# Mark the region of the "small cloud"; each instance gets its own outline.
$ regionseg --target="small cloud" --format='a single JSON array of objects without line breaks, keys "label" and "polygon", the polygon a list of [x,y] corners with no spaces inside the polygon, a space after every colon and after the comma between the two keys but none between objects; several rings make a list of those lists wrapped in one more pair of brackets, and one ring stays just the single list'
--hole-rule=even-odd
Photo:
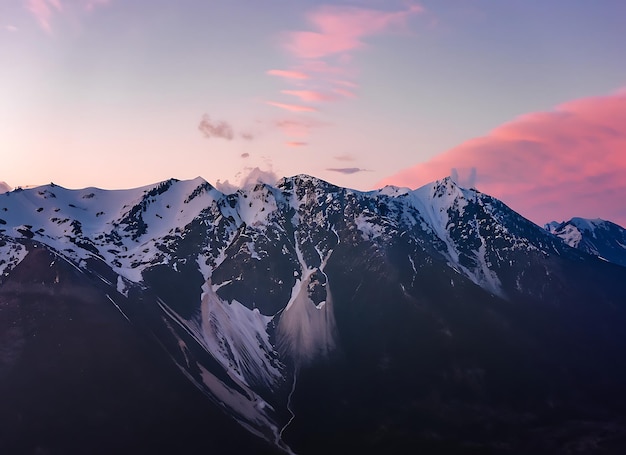
[{"label": "small cloud", "polygon": [[349,154],[344,154],[342,155],[338,155],[333,158],[339,161],[349,162],[354,161],[355,161],[355,157]]},{"label": "small cloud", "polygon": [[293,112],[317,112],[317,109],[309,106],[290,104],[268,101],[266,104],[286,110]]},{"label": "small cloud", "polygon": [[18,28],[16,26],[12,25],[8,24],[10,25],[6,25],[3,27],[5,31],[12,32],[17,32],[18,30]]},{"label": "small cloud", "polygon": [[251,141],[255,139],[255,136],[251,133],[241,133],[240,136],[243,139],[249,141]]},{"label": "small cloud", "polygon": [[449,175],[452,181],[458,184],[459,182],[459,177],[457,169],[453,167],[454,168],[451,168]]},{"label": "small cloud", "polygon": [[255,185],[259,183],[263,183],[271,185],[275,185],[278,180],[277,176],[272,169],[263,170],[258,167],[252,168],[246,168],[247,174],[242,177],[239,186],[242,188],[247,188]]},{"label": "small cloud", "polygon": [[275,185],[278,180],[277,176],[272,169],[263,170],[258,167],[246,167],[238,183],[232,183],[228,180],[222,181],[218,180],[215,184],[215,187],[221,192],[225,194],[232,194],[241,189],[249,189],[260,183],[271,185]]},{"label": "small cloud", "polygon": [[297,97],[302,101],[307,102],[312,102],[331,101],[337,98],[334,96],[317,91],[309,90],[282,90],[281,93]]},{"label": "small cloud", "polygon": [[216,189],[217,189],[224,194],[232,194],[236,192],[238,188],[237,185],[233,184],[228,180],[222,181],[218,179],[215,183],[215,185]]},{"label": "small cloud", "polygon": [[289,141],[285,143],[286,146],[291,147],[300,147],[307,146],[308,144],[307,142],[299,141]]},{"label": "small cloud", "polygon": [[304,73],[299,71],[281,70],[270,70],[265,73],[269,75],[285,78],[288,79],[304,80],[309,79],[308,75]]},{"label": "small cloud", "polygon": [[213,121],[208,114],[205,114],[199,124],[198,128],[206,138],[219,138],[227,140],[231,140],[234,138],[234,134],[233,129],[229,123],[222,121]]},{"label": "small cloud", "polygon": [[250,154],[246,152],[247,153],[243,153],[239,156],[244,159],[251,157],[250,156]]},{"label": "small cloud", "polygon": [[348,174],[353,174],[361,172],[372,172],[370,171],[371,170],[354,167],[350,167],[346,168],[326,168],[327,171],[335,172],[350,175]]}]

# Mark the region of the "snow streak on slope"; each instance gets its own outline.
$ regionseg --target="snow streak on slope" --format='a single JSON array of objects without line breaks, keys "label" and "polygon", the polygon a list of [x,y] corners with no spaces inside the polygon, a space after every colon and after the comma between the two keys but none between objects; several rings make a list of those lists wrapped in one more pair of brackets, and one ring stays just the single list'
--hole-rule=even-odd
[{"label": "snow streak on slope", "polygon": [[250,310],[237,301],[225,302],[217,295],[216,291],[219,285],[213,285],[209,279],[203,287],[200,318],[189,321],[189,326],[194,326],[201,331],[202,342],[224,367],[230,371],[240,380],[269,389],[277,389],[283,382],[282,370],[284,366],[280,363],[269,338],[268,327],[273,318],[261,315],[257,308]]},{"label": "snow streak on slope", "polygon": [[[335,341],[334,337],[335,327],[334,311],[328,278],[324,271],[326,264],[332,253],[331,249],[324,258],[321,252],[317,250],[322,264],[318,267],[310,267],[305,261],[297,241],[295,246],[302,273],[292,288],[291,298],[280,317],[278,328],[278,339],[277,346],[280,352],[292,358],[297,365],[307,364],[318,358],[327,356],[335,348]],[[309,290],[312,286],[312,279],[315,272],[321,272],[326,279],[325,285],[326,299],[316,305],[309,295]]]},{"label": "snow streak on slope", "polygon": [[8,275],[13,268],[23,260],[27,253],[26,248],[21,244],[10,239],[5,239],[0,236],[0,284],[5,275]]},{"label": "snow streak on slope", "polygon": [[[263,438],[288,452],[290,448],[280,439],[279,418],[274,407],[247,383],[240,371],[236,371],[234,365],[222,365],[222,369],[212,369],[202,361],[194,360],[192,364],[188,345],[175,328],[170,329],[178,341],[178,345],[185,359],[185,366],[178,363],[180,368],[193,383],[213,400],[225,408],[231,416],[251,432]],[[219,362],[226,360],[220,351],[229,342],[227,338],[238,323],[244,321],[246,317],[229,317],[230,310],[228,304],[220,309],[228,316],[219,315],[215,318],[208,314],[210,329],[205,329],[202,321],[198,324],[182,320],[172,309],[160,300],[159,305],[163,308],[168,318],[186,333],[204,350],[206,354]],[[242,325],[234,336],[235,341],[244,338],[243,344],[233,344],[232,349],[241,349],[244,364],[253,354],[253,344],[246,344],[245,337],[252,337],[256,332]],[[203,307],[225,305],[210,290],[203,298]],[[225,321],[233,323],[233,327],[226,327],[225,331],[220,331]],[[246,308],[235,308],[232,312],[248,312]]]}]

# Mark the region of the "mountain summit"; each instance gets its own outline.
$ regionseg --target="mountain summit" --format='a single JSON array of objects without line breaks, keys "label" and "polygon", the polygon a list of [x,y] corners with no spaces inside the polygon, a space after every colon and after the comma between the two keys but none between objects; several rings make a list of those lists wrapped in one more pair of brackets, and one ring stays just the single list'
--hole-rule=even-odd
[{"label": "mountain summit", "polygon": [[[29,371],[21,359],[47,364],[50,352],[32,338],[12,334],[30,333],[76,295],[93,304],[93,311],[116,311],[117,323],[109,313],[97,327],[104,334],[128,330],[144,338],[157,359],[166,355],[190,384],[265,445],[258,447],[287,453],[404,452],[407,448],[462,453],[472,447],[487,451],[568,453],[562,445],[564,432],[577,444],[625,436],[619,424],[626,416],[625,369],[621,367],[626,349],[623,327],[626,322],[626,269],[574,248],[486,194],[459,187],[450,177],[413,190],[391,187],[365,193],[342,188],[308,175],[282,178],[275,186],[261,183],[225,195],[201,178],[187,181],[170,180],[136,189],[109,191],[93,188],[72,191],[53,184],[0,195],[0,303],[10,310],[0,314],[8,345],[0,390],[16,394],[14,382],[2,382],[13,371]],[[76,426],[97,433],[89,421],[74,417],[85,411],[79,402],[57,411]],[[54,296],[59,303],[49,307],[41,300],[10,300],[37,292],[36,296]],[[7,421],[24,410],[17,404],[3,414]],[[78,341],[63,348],[83,359]],[[18,316],[31,303],[36,309],[25,319]],[[135,359],[142,372],[154,368]],[[201,442],[204,433],[185,436]]]}]

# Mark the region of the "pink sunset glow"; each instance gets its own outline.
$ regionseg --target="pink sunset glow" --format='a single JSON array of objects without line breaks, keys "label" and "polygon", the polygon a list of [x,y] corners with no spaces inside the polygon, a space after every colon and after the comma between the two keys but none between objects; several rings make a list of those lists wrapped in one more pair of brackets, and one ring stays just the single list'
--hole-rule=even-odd
[{"label": "pink sunset glow", "polygon": [[616,222],[626,225],[626,115],[626,94],[619,93],[611,96],[585,98],[562,104],[551,111],[528,114],[495,129],[486,136],[470,140],[425,162],[404,170],[382,181],[379,185],[390,184],[414,188],[451,174],[452,169],[459,173],[460,184],[468,184],[469,175],[475,172],[477,188],[482,191],[501,199],[516,210],[539,222],[555,219],[560,222],[575,213],[585,217],[613,218]]},{"label": "pink sunset glow", "polygon": [[267,70],[266,74],[283,78],[290,79],[302,80],[309,79],[308,75],[304,73],[299,71],[279,70]]},{"label": "pink sunset glow", "polygon": [[324,93],[316,91],[310,90],[282,90],[281,93],[297,97],[302,101],[307,102],[312,102],[331,101],[336,98],[331,95]]},{"label": "pink sunset glow", "polygon": [[345,187],[367,190],[386,182],[414,187],[454,173],[463,185],[476,185],[538,223],[577,216],[606,218],[626,225],[624,157],[624,105],[626,70],[623,2],[510,2],[411,0],[310,0],[303,2],[240,0],[233,2],[161,2],[118,0],[1,0],[0,15],[0,180],[14,187],[49,183],[72,187],[130,188],[174,177],[236,182],[256,167],[284,176],[307,173]]},{"label": "pink sunset glow", "polygon": [[[298,82],[298,90],[288,89],[280,90],[283,95],[299,97],[302,102],[327,103],[356,98],[355,88],[359,85],[351,79],[359,72],[354,68],[352,53],[365,47],[365,39],[375,35],[408,30],[408,18],[425,11],[422,6],[415,4],[410,4],[403,9],[388,11],[353,6],[333,5],[322,5],[307,13],[306,17],[312,29],[283,32],[282,37],[282,46],[293,60],[292,70],[268,70],[266,74],[281,77],[287,81]],[[272,102],[268,104],[295,112],[303,112],[308,110],[281,102]]]},{"label": "pink sunset glow", "polygon": [[272,106],[292,112],[316,112],[317,110],[316,108],[309,106],[293,104],[284,103],[269,101],[266,103],[271,106]]},{"label": "pink sunset glow", "polygon": [[289,32],[285,48],[297,58],[306,59],[319,59],[335,54],[349,52],[364,46],[363,38],[388,31],[392,28],[405,28],[408,17],[424,11],[420,5],[410,5],[407,9],[399,11],[389,12],[350,6],[323,6],[307,16],[314,30]]}]

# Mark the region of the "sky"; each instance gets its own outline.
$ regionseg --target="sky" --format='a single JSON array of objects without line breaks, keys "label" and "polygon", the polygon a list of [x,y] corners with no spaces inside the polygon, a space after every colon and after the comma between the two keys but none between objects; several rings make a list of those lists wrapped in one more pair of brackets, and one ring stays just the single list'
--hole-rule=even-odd
[{"label": "sky", "polygon": [[577,216],[608,219],[626,225],[626,1],[555,0],[548,2],[529,0],[340,0],[0,0],[0,179],[13,187],[53,182],[69,188],[127,188],[141,186],[170,178],[188,179],[200,176],[224,189],[247,182],[251,175],[269,180],[304,173],[350,188],[369,190],[388,184],[415,188],[451,174],[461,184],[493,195],[538,224]]}]

